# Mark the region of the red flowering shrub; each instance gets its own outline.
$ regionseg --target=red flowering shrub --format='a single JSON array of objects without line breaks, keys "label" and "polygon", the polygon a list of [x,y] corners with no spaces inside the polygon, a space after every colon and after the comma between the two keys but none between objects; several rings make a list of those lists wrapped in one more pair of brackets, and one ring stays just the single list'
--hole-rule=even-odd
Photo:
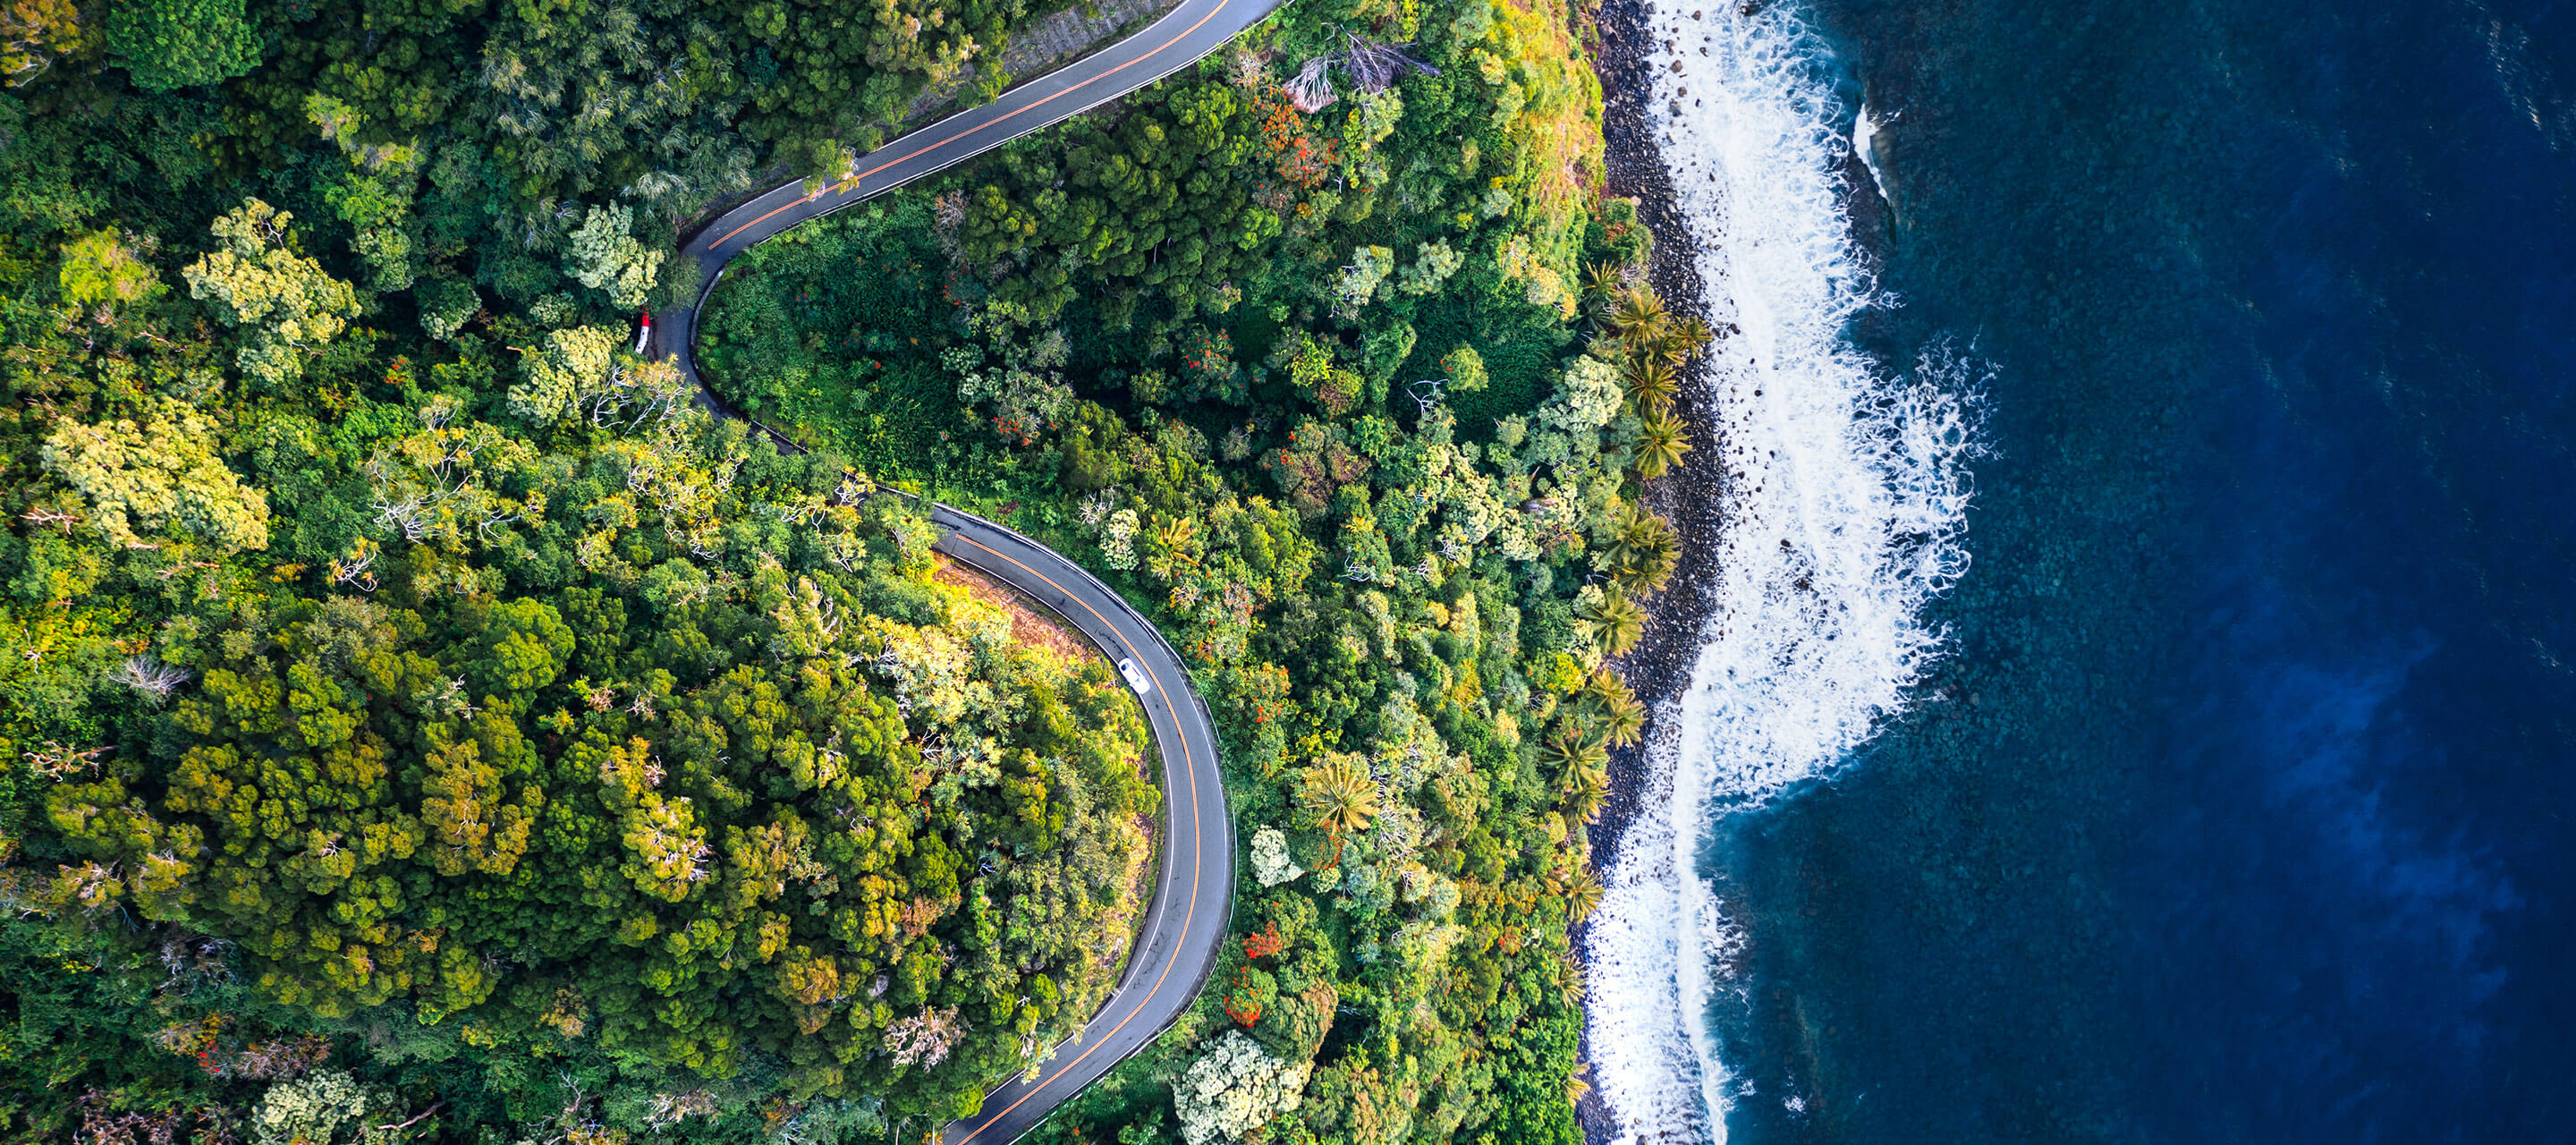
[{"label": "red flowering shrub", "polygon": [[1247,965],[1236,971],[1229,983],[1230,988],[1220,1004],[1225,1012],[1239,1024],[1248,1027],[1257,1022],[1277,998],[1277,983],[1272,975],[1255,967]]},{"label": "red flowering shrub", "polygon": [[1245,401],[1250,394],[1243,373],[1234,360],[1230,336],[1222,330],[1194,327],[1184,338],[1178,352],[1179,373],[1183,382],[1182,395],[1192,401],[1211,399],[1235,403]]},{"label": "red flowering shrub", "polygon": [[1257,959],[1278,955],[1286,946],[1285,940],[1279,933],[1277,924],[1274,919],[1261,931],[1246,935],[1242,942],[1247,959]]}]

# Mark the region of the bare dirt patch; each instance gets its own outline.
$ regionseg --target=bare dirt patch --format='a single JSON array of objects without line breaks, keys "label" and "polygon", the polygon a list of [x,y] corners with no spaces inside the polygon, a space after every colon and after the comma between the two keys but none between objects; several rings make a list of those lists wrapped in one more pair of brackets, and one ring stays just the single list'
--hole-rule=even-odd
[{"label": "bare dirt patch", "polygon": [[[1068,659],[1074,665],[1099,664],[1113,682],[1117,675],[1100,649],[1061,618],[1011,586],[941,552],[934,552],[934,577],[942,583],[965,587],[976,599],[1004,610],[1012,622],[1012,638],[1024,645],[1043,648]],[[1127,874],[1128,944],[1103,950],[1101,966],[1113,969],[1142,941],[1145,918],[1150,910],[1156,872],[1160,858],[1161,806],[1159,799],[1150,810],[1138,813],[1130,823],[1141,838],[1140,858]],[[1150,751],[1133,756],[1130,761],[1149,787],[1161,787],[1156,758]]]},{"label": "bare dirt patch", "polygon": [[1003,609],[1011,617],[1013,638],[1023,644],[1047,649],[1077,664],[1106,661],[1095,645],[1051,612],[1011,587],[942,553],[934,553],[936,579],[943,583],[965,587],[976,599]]}]

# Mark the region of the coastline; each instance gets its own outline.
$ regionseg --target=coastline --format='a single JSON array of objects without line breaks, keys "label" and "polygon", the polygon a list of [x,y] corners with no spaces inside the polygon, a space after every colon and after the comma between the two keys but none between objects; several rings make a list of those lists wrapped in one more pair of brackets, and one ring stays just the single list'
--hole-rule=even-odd
[{"label": "coastline", "polygon": [[[1644,502],[1672,524],[1680,545],[1671,585],[1646,601],[1648,619],[1638,645],[1611,662],[1656,718],[1642,742],[1611,752],[1609,786],[1600,817],[1589,829],[1595,870],[1608,869],[1623,835],[1639,809],[1649,749],[1665,726],[1660,714],[1687,689],[1714,601],[1712,569],[1721,530],[1724,481],[1714,412],[1702,388],[1686,384],[1678,397],[1690,428],[1691,449],[1669,473],[1646,484]],[[1649,49],[1643,0],[1604,0],[1597,10],[1593,62],[1604,92],[1605,195],[1636,198],[1639,216],[1654,237],[1647,278],[1674,313],[1705,313],[1706,287],[1695,265],[1689,230],[1674,205],[1669,173],[1654,138],[1648,100],[1655,84],[1644,56]],[[1616,1117],[1596,1087],[1585,1092],[1575,1105],[1588,1145],[1612,1145],[1623,1136]],[[1590,963],[1589,927],[1577,925],[1572,939],[1578,958]],[[1591,1062],[1591,1025],[1588,1012],[1580,1053]]]},{"label": "coastline", "polygon": [[[1671,586],[1647,601],[1648,621],[1638,646],[1612,662],[1654,716],[1643,742],[1611,753],[1609,790],[1601,817],[1590,829],[1595,870],[1614,870],[1626,835],[1646,806],[1651,753],[1679,730],[1673,722],[1705,650],[1711,621],[1720,606],[1720,550],[1732,503],[1715,396],[1699,382],[1705,375],[1696,367],[1678,397],[1689,421],[1692,450],[1670,474],[1647,484],[1643,502],[1673,525],[1679,541],[1679,558]],[[1647,58],[1656,48],[1645,0],[1604,0],[1595,16],[1594,64],[1604,89],[1605,194],[1632,197],[1656,242],[1647,268],[1649,280],[1673,314],[1709,314],[1712,285],[1700,272],[1702,250],[1679,206],[1651,108],[1659,77]],[[1842,212],[1856,258],[1870,266],[1886,257],[1898,223],[1876,180],[1855,149],[1841,154]],[[1629,1137],[1596,1084],[1576,1104],[1588,1145],[1617,1145]],[[1572,940],[1586,967],[1597,964],[1589,926],[1577,926]],[[1588,1001],[1581,1058],[1595,1062],[1592,1003]],[[1867,339],[1884,315],[1855,314],[1852,335]],[[1732,331],[1724,323],[1714,323],[1721,345]]]}]

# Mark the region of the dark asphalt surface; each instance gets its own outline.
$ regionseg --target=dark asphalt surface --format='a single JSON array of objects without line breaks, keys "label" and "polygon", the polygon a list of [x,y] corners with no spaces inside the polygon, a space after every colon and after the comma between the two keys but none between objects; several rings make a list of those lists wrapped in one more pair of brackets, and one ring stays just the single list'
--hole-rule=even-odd
[{"label": "dark asphalt surface", "polygon": [[[1153,900],[1123,976],[1100,1012],[1035,1068],[990,1092],[979,1114],[944,1128],[945,1145],[1004,1145],[1038,1124],[1079,1090],[1154,1038],[1187,1010],[1213,969],[1230,924],[1235,850],[1210,717],[1179,657],[1152,626],[1103,583],[1065,558],[1008,528],[944,505],[935,508],[940,550],[1014,586],[1058,613],[1115,659],[1131,659],[1152,685],[1140,698],[1162,758],[1163,848]],[[696,317],[731,258],[801,222],[859,202],[1148,85],[1210,54],[1281,6],[1287,0],[1185,0],[1174,12],[1090,57],[1012,88],[991,104],[959,112],[858,159],[853,178],[809,196],[798,182],[774,188],[709,223],[681,247],[683,255],[696,259],[703,279],[694,304],[655,315],[654,349],[675,358],[706,406],[721,417],[742,417],[707,389],[693,362]],[[802,450],[776,432],[760,426],[786,451]]]},{"label": "dark asphalt surface", "polygon": [[1016,84],[990,104],[962,111],[910,133],[857,160],[853,177],[808,196],[801,182],[788,182],[740,205],[703,227],[682,246],[680,255],[697,260],[704,280],[695,306],[673,308],[655,315],[655,345],[662,353],[680,352],[681,367],[694,382],[698,380],[688,347],[693,346],[696,316],[731,258],[798,223],[862,201],[1144,87],[1207,56],[1285,4],[1286,0],[1185,0],[1174,11],[1107,48],[1056,71]]},{"label": "dark asphalt surface", "polygon": [[981,518],[941,505],[934,515],[942,530],[941,550],[1021,589],[1066,618],[1114,659],[1131,658],[1151,683],[1141,700],[1161,754],[1165,817],[1156,893],[1121,983],[1076,1038],[1058,1046],[1037,1072],[994,1090],[977,1116],[947,1126],[946,1145],[1008,1142],[1031,1128],[1080,1089],[1150,1041],[1189,1007],[1214,966],[1229,927],[1235,846],[1216,757],[1214,729],[1180,659],[1154,628],[1097,579],[1046,547]]}]

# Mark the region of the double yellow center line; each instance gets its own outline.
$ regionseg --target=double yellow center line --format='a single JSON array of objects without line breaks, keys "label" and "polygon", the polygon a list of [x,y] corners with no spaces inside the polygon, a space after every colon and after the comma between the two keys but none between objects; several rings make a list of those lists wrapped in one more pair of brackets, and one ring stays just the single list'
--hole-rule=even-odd
[{"label": "double yellow center line", "polygon": [[[854,189],[864,180],[992,127],[1006,123],[1159,56],[1185,40],[1222,12],[1233,0],[1217,0],[1203,16],[1161,44],[1132,59],[1011,110],[961,128],[942,138],[848,176],[847,185]],[[1138,660],[1169,712],[1188,785],[1191,831],[1191,872],[1189,897],[1180,926],[1184,938],[1196,913],[1203,862],[1196,769],[1191,762],[1192,750],[1179,710],[1148,658]],[[1145,1010],[1181,959],[1177,942],[1152,986],[1136,999],[1128,1013],[1070,1061],[959,1139],[956,1145],[969,1145],[976,1137],[1089,1058]],[[1089,611],[1135,660],[1135,649],[1108,619],[1081,596],[1031,567],[953,530],[952,536],[1037,578]],[[801,195],[729,230],[707,245],[712,251],[779,215],[813,200]],[[1178,842],[1176,830],[1167,833],[1167,849]]]},{"label": "double yellow center line", "polygon": [[[1218,0],[1206,15],[1164,43],[1133,59],[991,119],[964,128],[949,136],[850,176],[847,181],[853,186],[869,177],[960,140],[966,136],[1032,111],[1161,54],[1191,35],[1225,8],[1232,0]],[[743,232],[810,200],[801,196],[729,231],[709,245],[710,249],[721,246]]]},{"label": "double yellow center line", "polygon": [[[1174,736],[1181,748],[1184,774],[1188,777],[1192,867],[1189,900],[1180,926],[1184,937],[1195,917],[1199,889],[1203,840],[1199,828],[1199,806],[1195,767],[1191,763],[1191,749],[1179,711],[1148,658],[1136,659],[1136,650],[1109,620],[1086,600],[1040,572],[967,536],[961,531],[952,531],[952,536],[1041,580],[1091,613],[1152,679],[1155,693],[1162,698],[1174,728]],[[954,1145],[968,1145],[980,1134],[1078,1065],[1111,1040],[1130,1022],[1142,1014],[1180,960],[1176,943],[1155,983],[1137,999],[1127,1015],[1102,1034],[1077,1056],[959,1139]],[[1167,847],[1178,844],[1178,831],[1167,832]],[[1145,935],[1139,941],[1150,942],[1152,935]]]}]

